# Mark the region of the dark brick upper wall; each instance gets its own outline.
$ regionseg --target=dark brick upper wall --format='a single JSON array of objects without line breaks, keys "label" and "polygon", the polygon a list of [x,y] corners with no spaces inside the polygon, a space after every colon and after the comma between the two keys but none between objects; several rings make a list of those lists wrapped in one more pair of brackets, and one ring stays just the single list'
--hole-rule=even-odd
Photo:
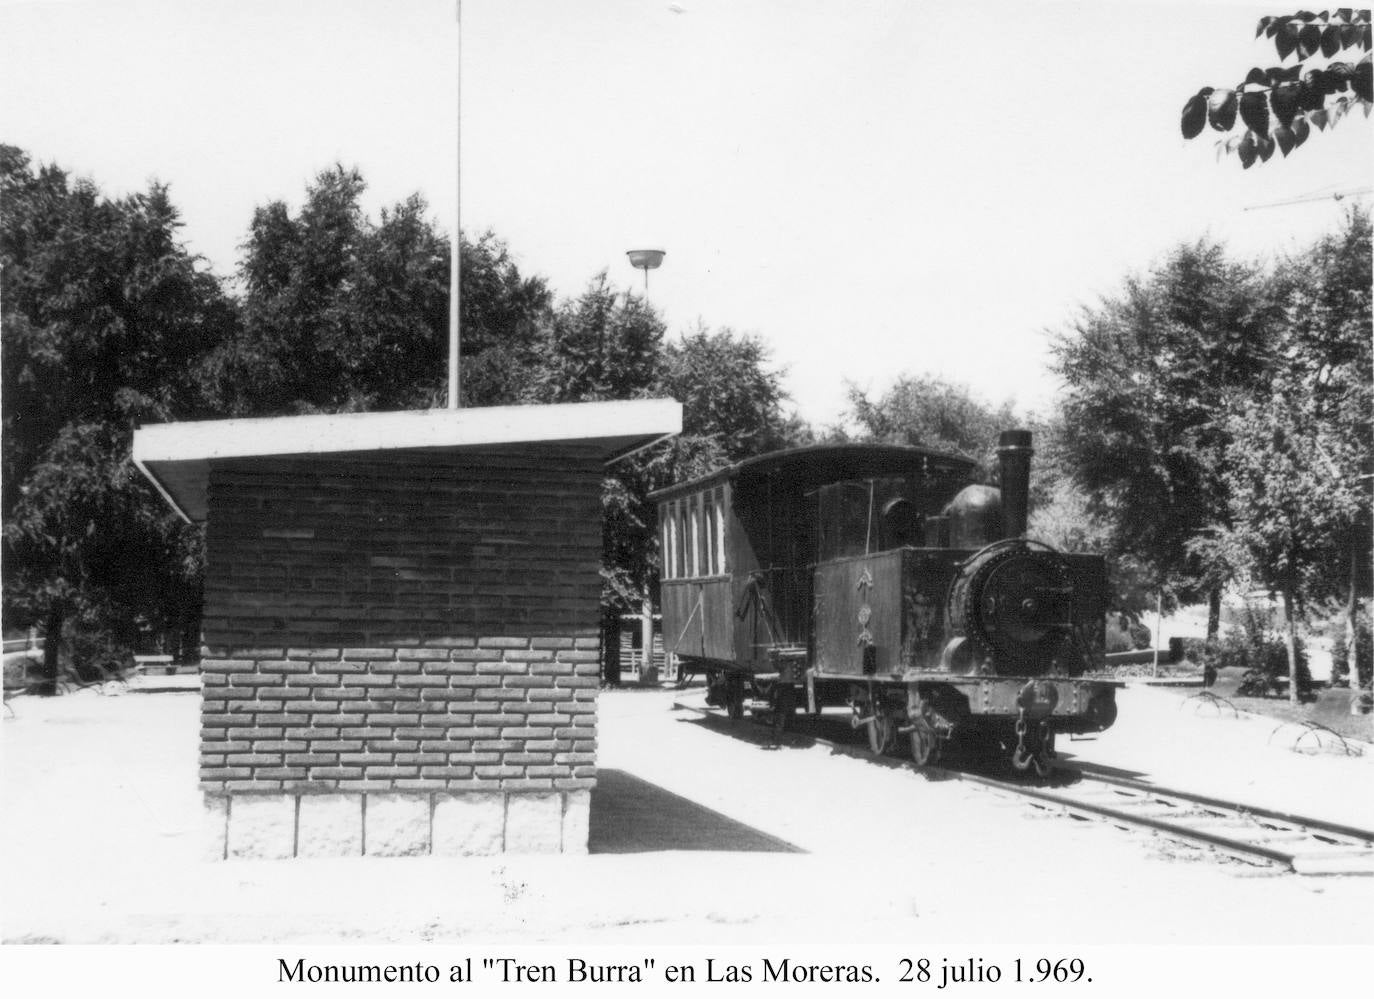
[{"label": "dark brick upper wall", "polygon": [[451,452],[404,452],[382,455],[216,462],[210,470],[205,637],[211,655],[232,655],[239,649],[410,645],[457,635],[537,636],[586,634],[598,621],[601,456],[592,450],[549,446]]}]

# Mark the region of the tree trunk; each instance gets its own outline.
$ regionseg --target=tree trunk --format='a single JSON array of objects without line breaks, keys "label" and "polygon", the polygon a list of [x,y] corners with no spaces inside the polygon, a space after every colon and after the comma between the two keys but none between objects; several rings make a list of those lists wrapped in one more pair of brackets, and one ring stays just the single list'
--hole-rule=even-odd
[{"label": "tree trunk", "polygon": [[[1351,552],[1351,562],[1349,578],[1349,592],[1345,612],[1345,668],[1348,687],[1357,691],[1359,687],[1357,649],[1356,651],[1358,599],[1358,563],[1357,548],[1360,542],[1358,530],[1354,536]],[[1336,665],[1333,661],[1333,682],[1336,678],[1335,673]]]},{"label": "tree trunk", "polygon": [[1220,587],[1215,587],[1208,592],[1208,617],[1206,639],[1206,643],[1210,646],[1215,643],[1219,635],[1221,607],[1222,591]]},{"label": "tree trunk", "polygon": [[57,692],[57,681],[59,674],[59,662],[64,614],[60,607],[51,607],[46,615],[44,627],[44,641],[43,662],[41,675],[42,679],[35,692],[43,696],[54,696]]},{"label": "tree trunk", "polygon": [[602,677],[605,684],[616,687],[621,685],[620,638],[620,624],[618,612],[611,608],[604,608],[602,619]]},{"label": "tree trunk", "polygon": [[1289,668],[1289,699],[1291,704],[1295,705],[1299,704],[1298,664],[1297,660],[1296,641],[1293,600],[1291,587],[1285,585],[1282,595],[1286,621],[1285,626],[1285,643]]},{"label": "tree trunk", "polygon": [[654,630],[652,601],[647,595],[642,602],[640,623],[642,656],[640,674],[640,683],[653,684],[658,683],[658,673],[653,662],[653,634]]}]

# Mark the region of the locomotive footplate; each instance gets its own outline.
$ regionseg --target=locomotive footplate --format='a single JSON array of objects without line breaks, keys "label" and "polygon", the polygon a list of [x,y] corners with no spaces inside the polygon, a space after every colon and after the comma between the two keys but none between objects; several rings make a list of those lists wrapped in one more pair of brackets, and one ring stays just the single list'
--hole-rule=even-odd
[{"label": "locomotive footplate", "polygon": [[1112,681],[1053,678],[999,677],[995,679],[907,673],[901,679],[905,684],[937,682],[943,687],[952,688],[967,700],[968,715],[975,716],[1023,717],[1032,720],[1048,720],[1055,729],[1062,731],[1100,731],[1110,727],[1116,716],[1115,689],[1122,684]]},{"label": "locomotive footplate", "polygon": [[[1080,680],[1039,677],[1002,676],[995,680],[984,680],[971,677],[943,677],[942,681],[969,698],[969,715],[1000,715],[1030,719],[1079,720],[1094,730],[1103,730],[1116,720],[1116,688],[1122,684],[1105,680]],[[915,677],[907,677],[908,684]]]}]

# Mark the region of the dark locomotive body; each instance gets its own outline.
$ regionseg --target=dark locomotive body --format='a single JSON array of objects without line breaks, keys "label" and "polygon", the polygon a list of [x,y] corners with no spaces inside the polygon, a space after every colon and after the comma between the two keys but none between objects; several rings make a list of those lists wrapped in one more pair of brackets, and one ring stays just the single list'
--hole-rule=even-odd
[{"label": "dark locomotive body", "polygon": [[796,710],[848,703],[876,753],[908,741],[918,765],[935,761],[949,743],[1005,749],[1019,768],[1045,769],[1056,733],[1102,731],[1115,719],[1114,683],[1084,678],[1103,665],[1106,578],[1102,557],[1061,553],[1024,538],[1031,435],[1011,430],[1001,436],[1002,490],[976,484],[974,462],[913,446],[826,444],[763,455],[659,493],[664,644],[690,670],[707,674],[708,701],[739,717],[749,699],[762,704],[780,728]]}]

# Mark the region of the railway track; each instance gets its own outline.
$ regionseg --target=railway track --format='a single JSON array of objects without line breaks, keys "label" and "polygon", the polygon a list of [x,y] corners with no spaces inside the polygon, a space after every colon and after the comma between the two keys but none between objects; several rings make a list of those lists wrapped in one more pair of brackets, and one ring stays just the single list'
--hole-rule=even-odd
[{"label": "railway track", "polygon": [[[1273,865],[1305,875],[1334,874],[1374,874],[1374,831],[1156,785],[1141,781],[1060,765],[1046,784],[1033,784],[943,767],[927,767],[925,771],[945,779],[956,779],[1025,800],[1035,807],[1107,823],[1129,830],[1144,830],[1254,864]],[[846,755],[874,759],[866,748],[811,732],[781,739],[801,738]],[[729,722],[718,712],[677,699],[674,706],[703,714],[724,731],[738,731],[738,723]],[[757,733],[772,735],[771,730],[758,728]]]},{"label": "railway track", "polygon": [[1144,829],[1175,839],[1192,843],[1247,862],[1275,864],[1301,874],[1374,874],[1374,832],[1314,818],[1196,794],[1126,778],[1110,777],[1062,766],[1056,768],[1057,775],[1079,777],[1074,784],[1034,786],[961,771],[951,772],[956,778],[1028,799],[1037,807],[1060,811],[1077,817],[1101,820],[1126,829]]}]

